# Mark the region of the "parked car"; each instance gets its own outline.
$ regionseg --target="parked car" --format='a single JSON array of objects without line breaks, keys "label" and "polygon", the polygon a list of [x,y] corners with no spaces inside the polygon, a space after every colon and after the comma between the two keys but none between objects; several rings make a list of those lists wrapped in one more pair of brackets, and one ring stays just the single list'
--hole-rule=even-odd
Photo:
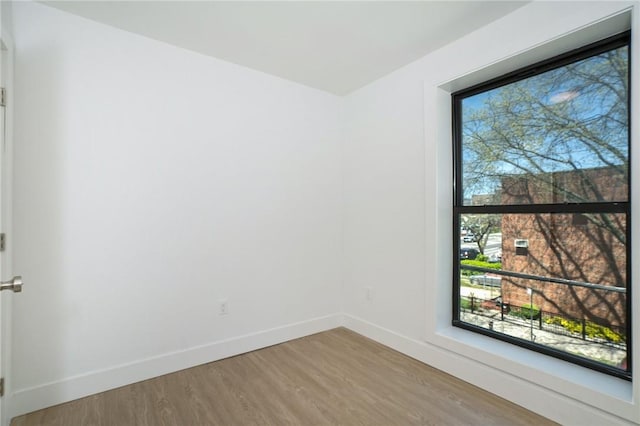
[{"label": "parked car", "polygon": [[476,240],[476,238],[474,234],[470,232],[463,237],[463,241],[466,242],[475,242]]},{"label": "parked car", "polygon": [[486,275],[473,275],[469,277],[471,284],[488,286],[495,287],[501,287],[501,277],[492,276]]},{"label": "parked car", "polygon": [[477,249],[469,248],[463,248],[461,249],[460,250],[460,259],[466,259],[471,260],[476,259],[477,255],[478,256],[479,252]]}]

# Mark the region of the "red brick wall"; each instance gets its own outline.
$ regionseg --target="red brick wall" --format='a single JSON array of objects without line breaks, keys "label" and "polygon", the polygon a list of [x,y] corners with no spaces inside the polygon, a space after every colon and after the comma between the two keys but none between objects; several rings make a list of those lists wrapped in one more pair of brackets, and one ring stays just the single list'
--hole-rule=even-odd
[{"label": "red brick wall", "polygon": [[[624,242],[626,230],[625,216],[621,214],[596,215],[562,214],[505,214],[502,218],[502,270],[559,278],[608,286],[624,287],[626,283],[626,248]],[[503,301],[521,306],[531,300],[526,290],[528,286],[534,289],[534,303],[543,310],[577,318],[605,321],[615,325],[625,325],[626,294],[531,280],[504,278],[503,283]],[[567,191],[550,190],[553,186],[535,179],[504,178],[502,201],[506,204],[529,202],[562,202],[563,198],[578,195],[589,199],[614,200],[626,199],[627,187],[619,172],[608,169],[585,170],[581,176],[565,172],[557,179]],[[528,239],[528,247],[523,254],[517,254],[514,244],[515,239]]]}]

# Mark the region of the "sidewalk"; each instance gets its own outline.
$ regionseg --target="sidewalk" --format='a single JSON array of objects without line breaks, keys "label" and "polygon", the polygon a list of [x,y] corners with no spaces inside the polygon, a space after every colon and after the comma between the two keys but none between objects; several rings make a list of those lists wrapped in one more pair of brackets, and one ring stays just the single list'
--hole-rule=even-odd
[{"label": "sidewalk", "polygon": [[[580,338],[560,335],[547,331],[538,329],[535,320],[532,329],[529,321],[521,319],[510,318],[509,321],[501,321],[500,317],[500,313],[496,311],[492,317],[481,315],[473,314],[469,312],[462,312],[460,316],[461,320],[490,330],[490,322],[492,322],[494,331],[525,340],[530,340],[533,333],[533,341],[542,345],[580,356],[610,365],[618,366],[626,356],[626,351],[610,346],[605,343],[601,344],[583,340]],[[476,293],[479,298],[481,294]],[[478,289],[472,289],[471,290],[478,291]]]},{"label": "sidewalk", "polygon": [[471,294],[480,299],[489,300],[494,298],[500,296],[501,292],[500,288],[487,286],[486,288],[477,288],[473,287],[461,286],[460,289],[460,296],[465,297],[470,297]]}]

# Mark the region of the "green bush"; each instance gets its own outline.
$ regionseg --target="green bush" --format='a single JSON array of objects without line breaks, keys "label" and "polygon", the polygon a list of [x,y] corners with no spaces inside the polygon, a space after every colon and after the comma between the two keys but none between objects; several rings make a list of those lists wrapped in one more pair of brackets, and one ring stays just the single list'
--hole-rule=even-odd
[{"label": "green bush", "polygon": [[523,304],[519,309],[515,309],[515,306],[510,312],[511,315],[519,317],[526,319],[538,319],[540,315],[540,309],[537,305]]},{"label": "green bush", "polygon": [[489,257],[483,254],[478,254],[475,260],[483,262],[487,262]]},{"label": "green bush", "polygon": [[[491,263],[484,261],[478,260],[481,255],[478,255],[478,258],[474,260],[470,260],[466,259],[461,261],[461,265],[466,265],[480,267],[488,269],[497,270],[501,270],[501,263]],[[469,270],[460,268],[460,270],[462,275],[464,276],[477,275],[482,273],[478,271]]]},{"label": "green bush", "polygon": [[525,304],[520,307],[520,312],[523,318],[530,319],[532,318],[535,319],[539,318],[540,313],[540,309],[537,305],[533,304],[533,305],[529,304]]}]

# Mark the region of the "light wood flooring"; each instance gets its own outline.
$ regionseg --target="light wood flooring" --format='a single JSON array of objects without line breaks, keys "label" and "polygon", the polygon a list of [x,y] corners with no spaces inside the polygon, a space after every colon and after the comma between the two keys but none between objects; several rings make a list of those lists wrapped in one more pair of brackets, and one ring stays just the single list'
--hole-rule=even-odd
[{"label": "light wood flooring", "polygon": [[75,426],[104,425],[114,426],[139,425],[324,425],[328,424],[361,425],[543,425],[554,423],[522,408],[346,329],[339,328],[260,350],[159,377],[18,417],[12,420],[12,426],[53,425]]}]

